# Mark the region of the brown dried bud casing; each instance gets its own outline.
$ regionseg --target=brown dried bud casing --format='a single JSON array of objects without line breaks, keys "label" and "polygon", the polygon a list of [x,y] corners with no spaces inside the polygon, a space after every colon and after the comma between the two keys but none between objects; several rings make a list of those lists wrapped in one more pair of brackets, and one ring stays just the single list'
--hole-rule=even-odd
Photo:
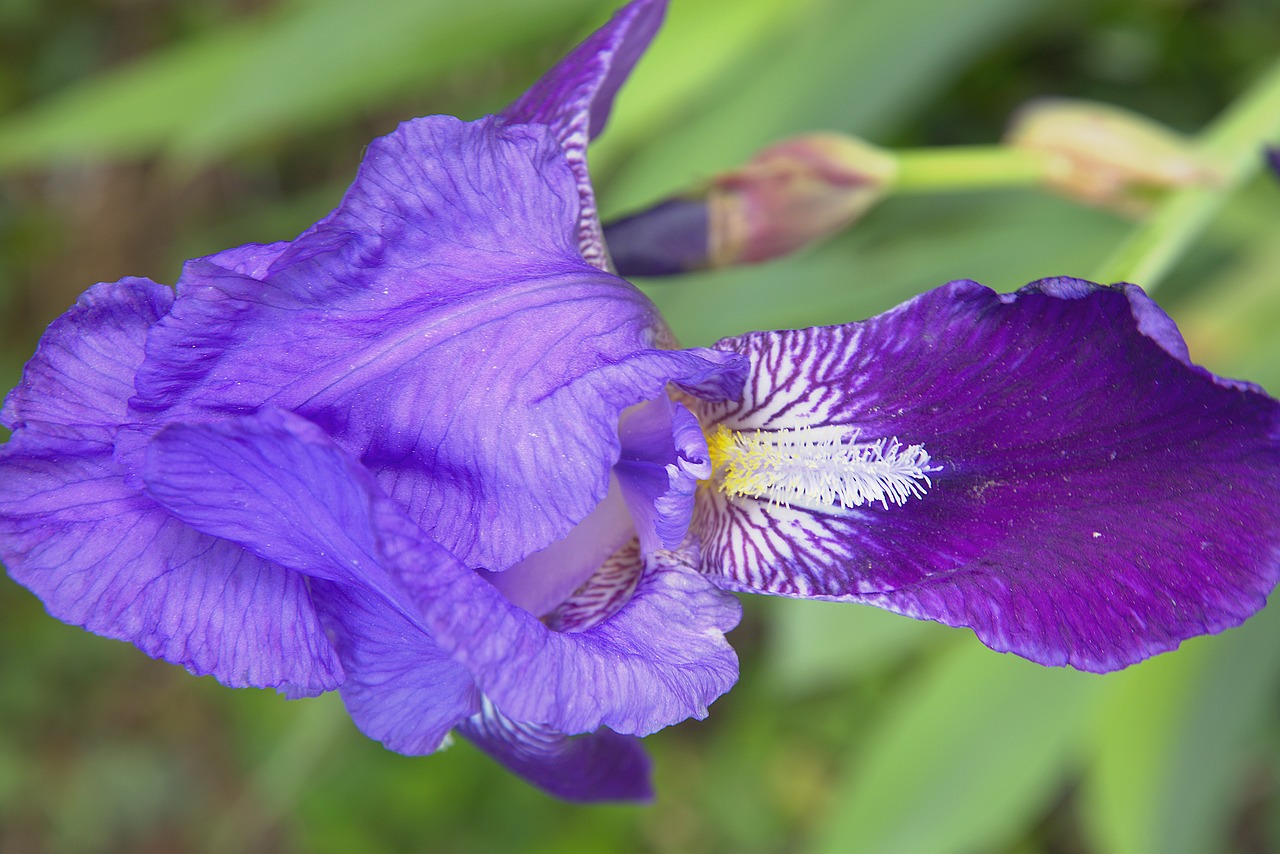
[{"label": "brown dried bud casing", "polygon": [[833,133],[820,133],[789,139],[763,150],[742,168],[720,175],[712,181],[706,197],[709,214],[709,260],[712,267],[759,262],[788,254],[845,228],[880,199],[896,174],[897,164],[895,157],[858,139]]}]

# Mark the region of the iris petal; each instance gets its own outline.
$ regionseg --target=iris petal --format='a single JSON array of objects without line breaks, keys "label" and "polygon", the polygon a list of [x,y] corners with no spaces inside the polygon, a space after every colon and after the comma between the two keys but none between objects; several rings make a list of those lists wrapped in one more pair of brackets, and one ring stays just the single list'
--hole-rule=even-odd
[{"label": "iris petal", "polygon": [[343,674],[314,611],[303,579],[252,555],[186,527],[130,485],[129,473],[114,461],[113,438],[119,433],[148,330],[165,313],[172,299],[171,290],[142,278],[95,286],[48,329],[20,384],[8,398],[4,418],[17,432],[0,451],[0,553],[12,577],[39,596],[53,616],[105,636],[132,642],[146,653],[233,686],[276,687],[291,695],[312,694],[334,688]]},{"label": "iris petal", "polygon": [[[176,517],[220,541],[236,543],[264,559],[312,577],[311,592],[348,677],[340,689],[350,713],[362,731],[394,750],[412,754],[434,752],[457,722],[479,711],[479,697],[470,674],[436,646],[399,580],[386,570],[374,518],[376,503],[386,501],[369,472],[336,448],[318,428],[293,414],[270,408],[256,415],[209,424],[174,424],[157,434],[148,449],[146,480],[149,492]],[[428,562],[454,562],[453,557],[437,547],[423,545],[418,556]]]},{"label": "iris petal", "polygon": [[684,540],[692,514],[698,481],[711,475],[711,467],[706,442],[696,418],[682,404],[672,401],[665,394],[625,412],[618,427],[623,449],[615,471],[644,552],[651,552],[661,548],[674,549]]},{"label": "iris petal", "polygon": [[0,554],[12,577],[40,597],[54,617],[107,637],[129,641],[149,655],[178,664],[199,675],[210,674],[231,687],[275,687],[291,695],[314,694],[337,687],[342,673],[313,608],[303,579],[228,544],[200,534],[178,522],[125,483],[113,461],[109,445],[81,440],[57,439],[18,434],[4,447],[0,467]]},{"label": "iris petal", "polygon": [[652,800],[653,794],[650,779],[651,762],[637,738],[619,735],[607,729],[584,735],[568,736],[543,726],[517,723],[505,717],[490,703],[486,703],[483,712],[462,723],[457,729],[481,749],[510,770],[550,793],[568,800],[583,802]]},{"label": "iris petal", "polygon": [[134,392],[133,376],[142,360],[146,331],[168,311],[173,299],[172,290],[146,279],[132,278],[93,286],[80,297],[75,306],[52,323],[41,339],[36,355],[26,364],[22,382],[8,395],[0,414],[0,422],[15,430],[34,422],[62,427],[88,427],[100,434],[103,429],[113,428],[124,420],[127,402]]},{"label": "iris petal", "polygon": [[419,620],[382,596],[364,588],[322,581],[313,583],[313,595],[347,675],[340,689],[347,710],[361,731],[395,752],[411,755],[432,753],[444,744],[452,727],[478,711],[481,698],[469,671],[443,652],[431,639]]},{"label": "iris petal", "polygon": [[566,159],[573,169],[581,202],[578,224],[579,243],[583,257],[600,269],[608,269],[605,248],[586,160],[587,143],[602,131],[609,115],[615,95],[659,28],[666,9],[666,0],[638,0],[627,5],[544,75],[531,88],[504,111],[502,115],[512,121],[548,125],[563,147]]},{"label": "iris petal", "polygon": [[[707,705],[736,681],[738,660],[722,635],[736,624],[741,610],[734,598],[714,588],[695,571],[696,551],[663,552],[649,560],[633,597],[610,619],[587,630],[571,634],[554,632],[526,611],[508,602],[482,575],[468,569],[424,535],[395,502],[385,497],[360,464],[298,415],[266,409],[257,415],[208,424],[171,426],[157,435],[149,454],[148,485],[164,501],[171,493],[156,487],[175,472],[196,471],[201,455],[206,469],[220,473],[217,493],[193,492],[171,506],[174,512],[212,534],[229,538],[261,557],[287,565],[298,561],[320,577],[375,592],[473,675],[477,686],[509,717],[571,734],[607,727],[624,734],[646,734],[688,717],[705,715]],[[293,496],[289,502],[275,503],[276,483],[286,483]],[[329,561],[330,570],[318,573],[308,562]],[[277,518],[262,525],[247,524],[255,516]]]},{"label": "iris petal", "polygon": [[924,495],[894,506],[872,504],[819,512],[708,490],[694,525],[704,542],[703,569],[732,589],[867,602],[914,616],[972,628],[986,644],[1039,661],[1104,672],[1174,647],[1185,637],[1235,626],[1261,607],[1280,569],[1280,405],[1249,385],[1220,379],[1190,364],[1175,326],[1134,286],[1106,288],[1077,280],[1051,280],[1003,296],[970,282],[952,283],[871,320],[837,327],[749,335],[718,344],[749,356],[755,370],[740,403],[706,406],[703,423],[737,429],[857,428],[861,437],[922,444],[937,468]]},{"label": "iris petal", "polygon": [[618,456],[617,417],[627,406],[660,394],[668,382],[732,392],[743,370],[731,353],[655,350],[661,322],[652,304],[630,284],[588,266],[578,254],[574,229],[578,202],[574,179],[556,140],[543,128],[435,117],[407,123],[371,147],[358,179],[338,210],[287,246],[254,247],[187,264],[174,308],[153,330],[137,381],[134,416],[155,423],[246,414],[267,403],[297,412],[317,424],[376,473],[382,488],[404,504],[430,535],[471,565],[501,570],[563,536],[605,497],[610,468]]},{"label": "iris petal", "polygon": [[[737,677],[737,658],[723,637],[740,619],[739,603],[710,586],[693,568],[696,552],[660,552],[645,559],[643,571],[633,596],[610,618],[581,632],[555,633],[522,610],[510,605],[473,573],[442,574],[419,585],[418,600],[438,642],[472,670],[482,691],[512,719],[541,723],[564,733],[590,732],[604,725],[622,734],[645,735],[690,717],[705,717],[709,703],[734,684]],[[412,561],[409,548],[402,560]]]}]

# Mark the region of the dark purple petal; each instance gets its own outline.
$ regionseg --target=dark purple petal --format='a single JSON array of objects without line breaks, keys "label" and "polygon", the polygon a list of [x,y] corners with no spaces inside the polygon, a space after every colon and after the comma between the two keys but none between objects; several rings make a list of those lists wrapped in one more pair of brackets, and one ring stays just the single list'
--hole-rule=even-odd
[{"label": "dark purple petal", "polygon": [[567,800],[586,803],[616,801],[648,801],[654,797],[650,777],[651,763],[638,738],[619,735],[607,729],[584,735],[568,736],[543,726],[513,722],[486,702],[483,712],[462,723],[457,730],[507,768],[550,794]]},{"label": "dark purple petal", "polygon": [[1278,178],[1280,175],[1280,147],[1268,147],[1265,151],[1265,157],[1268,165]]},{"label": "dark purple petal", "polygon": [[618,427],[623,449],[615,471],[644,552],[677,548],[684,539],[692,516],[698,481],[710,478],[711,468],[706,441],[696,418],[682,404],[673,402],[665,395],[625,412]]},{"label": "dark purple petal", "polygon": [[636,0],[614,14],[611,20],[580,44],[502,113],[508,121],[548,125],[561,144],[574,173],[581,202],[578,224],[578,238],[583,257],[597,267],[607,269],[606,255],[585,154],[589,141],[601,133],[609,115],[615,95],[659,28],[666,9],[666,0]]},{"label": "dark purple petal", "polygon": [[343,673],[313,609],[304,579],[247,553],[232,544],[199,534],[162,511],[149,499],[124,484],[108,443],[56,438],[23,431],[0,450],[0,555],[13,578],[41,598],[53,617],[107,637],[129,641],[149,655],[183,666],[197,675],[211,674],[230,687],[275,687],[292,696],[314,694],[337,687]]},{"label": "dark purple petal", "polygon": [[24,369],[22,382],[9,394],[0,413],[0,423],[15,430],[34,422],[51,425],[112,429],[124,420],[127,401],[134,394],[133,376],[143,357],[143,347],[148,329],[166,313],[173,299],[173,290],[146,279],[132,278],[113,283],[98,284],[86,291],[72,308],[52,323],[43,336],[36,353]]},{"label": "dark purple petal", "polygon": [[732,589],[867,602],[921,618],[972,627],[985,644],[1042,662],[1105,672],[1175,646],[1184,638],[1237,625],[1262,606],[1280,570],[1280,405],[1247,384],[1220,379],[1186,362],[1186,349],[1171,322],[1134,286],[1105,288],[1076,280],[1049,280],[1003,296],[970,282],[951,283],[871,320],[844,326],[750,335],[719,344],[749,356],[755,369],[741,403],[706,406],[703,424],[741,430],[858,429],[857,441],[890,440],[924,447],[932,468],[919,496],[895,503],[817,510],[706,490],[694,528],[704,539],[704,569]]},{"label": "dark purple petal", "polygon": [[252,412],[267,404],[295,411],[317,424],[375,473],[384,490],[403,503],[430,535],[471,565],[501,570],[563,536],[606,496],[610,468],[618,455],[617,418],[625,407],[660,394],[669,381],[719,393],[735,393],[744,369],[730,353],[655,350],[665,332],[655,307],[630,284],[587,266],[578,255],[574,230],[578,194],[562,153],[545,128],[434,118],[412,121],[372,145],[354,186],[336,211],[288,246],[252,247],[215,256],[235,270],[204,260],[187,265],[173,311],[151,333],[133,404],[138,420],[193,421]]}]

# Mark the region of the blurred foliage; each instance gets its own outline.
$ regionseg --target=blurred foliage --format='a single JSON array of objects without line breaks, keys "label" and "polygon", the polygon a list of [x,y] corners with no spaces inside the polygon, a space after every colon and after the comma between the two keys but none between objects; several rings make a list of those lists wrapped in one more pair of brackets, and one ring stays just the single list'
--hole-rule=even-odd
[{"label": "blurred foliage", "polygon": [[[984,649],[970,635],[854,606],[754,599],[733,639],[743,658],[743,679],[710,716],[651,737],[659,796],[654,806],[578,808],[553,801],[512,778],[464,743],[432,758],[397,757],[357,734],[334,697],[290,704],[267,692],[231,691],[49,619],[30,595],[4,578],[0,596],[0,852],[335,852],[634,851],[1165,854],[1280,851],[1280,614],[1275,606],[1240,628],[1106,678],[1038,668]],[[248,0],[0,0],[0,379],[11,386],[43,327],[91,283],[133,273],[172,282],[183,259],[238,243],[289,238],[336,203],[368,140],[410,116],[444,111],[470,118],[499,107],[609,13],[610,1]],[[666,28],[622,97],[592,160],[604,210],[614,213],[640,206],[743,159],[763,144],[794,132],[833,127],[891,146],[993,142],[1020,103],[1047,94],[1110,100],[1192,133],[1206,124],[1275,59],[1275,0],[739,0],[674,0]],[[750,329],[832,323],[867,316],[952,278],[973,278],[1004,290],[1047,275],[1090,275],[1134,226],[1033,190],[893,198],[839,240],[774,264],[645,285],[688,344]],[[1280,390],[1280,181],[1255,180],[1187,253],[1159,294],[1205,365]]]}]

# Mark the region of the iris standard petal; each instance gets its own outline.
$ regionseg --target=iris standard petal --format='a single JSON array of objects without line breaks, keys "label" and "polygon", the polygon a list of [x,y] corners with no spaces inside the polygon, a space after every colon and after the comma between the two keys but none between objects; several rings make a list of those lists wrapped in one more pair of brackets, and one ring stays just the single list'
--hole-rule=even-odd
[{"label": "iris standard petal", "polygon": [[259,247],[276,258],[263,273],[254,258],[236,257],[241,273],[204,260],[187,265],[174,308],[153,331],[137,382],[136,417],[157,422],[245,414],[267,403],[298,412],[317,424],[374,471],[384,489],[404,504],[431,536],[471,565],[501,570],[561,537],[605,497],[610,468],[618,456],[617,417],[625,407],[660,394],[668,382],[731,391],[744,371],[733,354],[653,349],[661,322],[652,304],[632,286],[583,263],[572,232],[578,197],[558,144],[543,128],[436,118],[412,121],[371,147],[359,177],[340,208],[286,249]]},{"label": "iris standard petal", "polygon": [[517,723],[505,717],[490,703],[485,703],[483,711],[459,725],[458,731],[491,757],[515,773],[551,794],[564,799],[584,803],[611,801],[648,801],[654,796],[650,780],[651,762],[637,738],[619,735],[607,729],[584,735],[568,736],[543,726]]},{"label": "iris standard petal", "polygon": [[581,205],[578,221],[578,240],[583,257],[602,270],[609,268],[586,158],[588,142],[602,131],[609,115],[615,95],[658,30],[665,12],[666,0],[636,0],[620,10],[602,27],[580,44],[503,112],[503,116],[514,122],[548,125],[561,144],[576,179]]},{"label": "iris standard petal", "polygon": [[314,612],[303,580],[234,547],[188,529],[129,484],[128,472],[114,461],[113,438],[119,433],[148,330],[169,309],[172,291],[142,278],[91,287],[73,308],[52,324],[6,405],[5,420],[17,432],[0,451],[0,553],[12,577],[39,596],[53,616],[107,637],[129,641],[149,655],[181,665],[198,674],[211,674],[228,686],[276,687],[289,694],[314,694],[337,686],[342,671]]},{"label": "iris standard petal", "polygon": [[0,423],[16,431],[29,423],[39,423],[44,427],[90,427],[97,433],[110,432],[124,420],[128,400],[134,394],[133,375],[142,361],[146,332],[168,311],[173,299],[172,289],[143,278],[128,278],[115,283],[99,283],[84,293],[72,308],[53,322],[42,337],[35,356],[26,364],[21,383],[8,395],[0,414]]},{"label": "iris standard petal", "polygon": [[[374,483],[357,461],[299,416],[276,409],[208,425],[174,425],[157,434],[148,456],[147,486],[168,503],[170,492],[157,488],[172,471],[196,470],[195,457],[204,454],[208,470],[225,472],[217,493],[194,493],[172,503],[173,512],[206,530],[231,539],[263,558],[285,564],[308,552],[332,565],[325,578],[342,578],[379,595],[472,674],[478,687],[509,717],[571,734],[607,727],[626,734],[646,734],[691,716],[704,716],[708,704],[736,681],[737,659],[722,635],[739,621],[740,605],[695,572],[696,552],[662,552],[649,561],[634,595],[612,618],[588,630],[574,634],[555,633],[429,539]],[[294,494],[289,503],[274,504],[272,481],[286,483]],[[256,515],[280,517],[259,527],[245,523]]]},{"label": "iris standard petal", "polygon": [[[434,752],[457,722],[479,711],[479,696],[470,673],[441,651],[433,641],[397,578],[387,572],[374,519],[376,503],[387,502],[370,474],[303,418],[281,410],[267,409],[254,415],[212,423],[171,425],[154,437],[148,450],[146,480],[149,492],[178,518],[206,533],[238,544],[269,561],[311,576],[311,593],[347,675],[340,689],[351,716],[363,732],[399,752],[413,754]],[[456,561],[445,552],[424,542],[417,554],[426,561]]]},{"label": "iris standard petal", "polygon": [[750,357],[754,370],[741,402],[705,407],[703,426],[785,439],[799,456],[849,459],[849,444],[897,443],[888,465],[838,468],[848,485],[879,489],[914,463],[924,463],[902,500],[819,507],[706,490],[694,528],[704,539],[703,569],[732,589],[867,602],[914,616],[973,628],[985,644],[1041,662],[1106,672],[1176,646],[1182,639],[1236,625],[1261,607],[1280,573],[1280,404],[1246,384],[1220,379],[1187,362],[1185,345],[1169,320],[1134,286],[1107,288],[1076,280],[1048,280],[1004,296],[970,282],[951,283],[873,319],[844,326],[748,335],[719,344]]}]

